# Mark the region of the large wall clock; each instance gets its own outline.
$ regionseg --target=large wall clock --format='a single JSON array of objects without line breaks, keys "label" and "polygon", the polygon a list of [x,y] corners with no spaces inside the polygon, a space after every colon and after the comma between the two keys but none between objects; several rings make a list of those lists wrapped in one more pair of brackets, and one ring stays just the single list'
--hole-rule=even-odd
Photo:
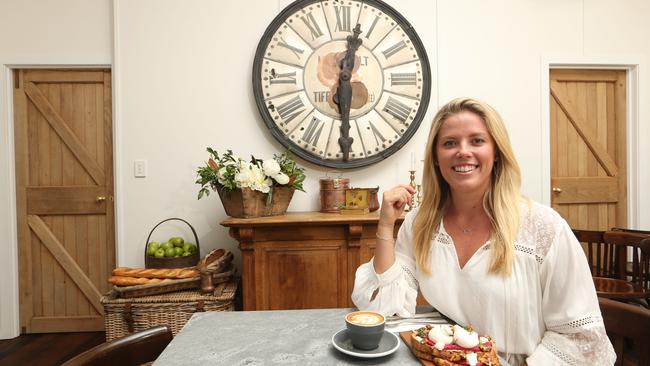
[{"label": "large wall clock", "polygon": [[267,126],[275,138],[294,153],[306,160],[319,165],[337,168],[351,168],[363,166],[383,160],[403,146],[414,134],[425,114],[430,95],[430,68],[424,47],[415,31],[402,15],[382,1],[299,0],[286,7],[269,25],[258,46],[253,66],[253,88],[257,105]]}]

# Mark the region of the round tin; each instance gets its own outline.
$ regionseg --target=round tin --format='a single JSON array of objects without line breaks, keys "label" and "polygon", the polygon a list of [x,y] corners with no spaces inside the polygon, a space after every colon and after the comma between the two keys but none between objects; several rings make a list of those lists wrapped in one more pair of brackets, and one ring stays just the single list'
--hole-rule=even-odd
[{"label": "round tin", "polygon": [[345,205],[345,191],[349,186],[349,178],[330,178],[328,177],[319,179],[320,185],[320,194],[321,212],[332,213],[338,213]]}]

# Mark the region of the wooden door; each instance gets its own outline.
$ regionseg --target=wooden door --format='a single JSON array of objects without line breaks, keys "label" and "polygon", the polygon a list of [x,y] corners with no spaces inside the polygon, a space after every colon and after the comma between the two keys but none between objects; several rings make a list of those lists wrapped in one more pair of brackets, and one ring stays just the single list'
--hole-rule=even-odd
[{"label": "wooden door", "polygon": [[606,230],[615,226],[625,227],[627,222],[626,125],[626,72],[618,70],[582,70],[556,69],[550,73],[551,157],[551,169],[552,205],[567,221],[573,229]]},{"label": "wooden door", "polygon": [[112,129],[111,74],[109,70],[16,70],[14,74],[14,98],[17,206],[21,329],[23,333],[88,331],[103,330],[103,310],[99,301],[101,294],[108,290],[107,279],[115,263],[114,228]]}]

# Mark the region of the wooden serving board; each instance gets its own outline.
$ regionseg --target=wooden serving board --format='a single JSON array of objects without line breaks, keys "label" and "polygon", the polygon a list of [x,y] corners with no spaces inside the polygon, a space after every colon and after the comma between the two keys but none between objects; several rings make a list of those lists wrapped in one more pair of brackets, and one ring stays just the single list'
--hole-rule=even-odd
[{"label": "wooden serving board", "polygon": [[[192,277],[194,278],[176,279],[161,283],[130,286],[113,286],[113,289],[120,298],[129,298],[154,295],[190,289],[197,289],[201,287],[201,282],[200,277]],[[213,285],[230,281],[235,272],[234,268],[231,266],[228,271],[213,274]]]},{"label": "wooden serving board", "polygon": [[[407,331],[403,332],[400,332],[400,336],[405,344],[406,344],[412,352],[411,341],[411,331]],[[418,359],[421,363],[424,366],[434,366],[433,362],[431,361],[418,358]]]}]

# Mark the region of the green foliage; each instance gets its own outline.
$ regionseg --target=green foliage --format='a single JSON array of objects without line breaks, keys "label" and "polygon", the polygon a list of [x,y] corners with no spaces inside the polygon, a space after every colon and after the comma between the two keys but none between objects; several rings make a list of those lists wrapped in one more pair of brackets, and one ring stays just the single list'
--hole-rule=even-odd
[{"label": "green foliage", "polygon": [[280,186],[288,186],[304,192],[303,183],[306,177],[304,172],[305,168],[298,166],[292,155],[288,151],[281,154],[275,154],[273,158],[278,164],[281,172],[290,178],[287,184],[280,184],[276,181],[277,177],[272,177],[266,176],[263,172],[263,160],[251,156],[250,162],[246,162],[242,159],[233,155],[232,150],[227,150],[224,154],[220,155],[215,149],[208,147],[209,158],[205,165],[197,168],[197,178],[196,183],[200,185],[198,195],[198,199],[209,195],[211,191],[222,189],[227,191],[231,191],[241,187],[241,177],[237,174],[246,169],[254,170],[261,173],[266,182],[271,182],[268,198],[270,199],[272,194],[272,188]]},{"label": "green foliage", "polygon": [[285,152],[279,155],[275,154],[273,158],[277,161],[281,168],[281,171],[291,178],[287,185],[304,192],[303,183],[306,177],[304,172],[305,168],[299,167],[293,157],[289,151],[285,151]]}]

